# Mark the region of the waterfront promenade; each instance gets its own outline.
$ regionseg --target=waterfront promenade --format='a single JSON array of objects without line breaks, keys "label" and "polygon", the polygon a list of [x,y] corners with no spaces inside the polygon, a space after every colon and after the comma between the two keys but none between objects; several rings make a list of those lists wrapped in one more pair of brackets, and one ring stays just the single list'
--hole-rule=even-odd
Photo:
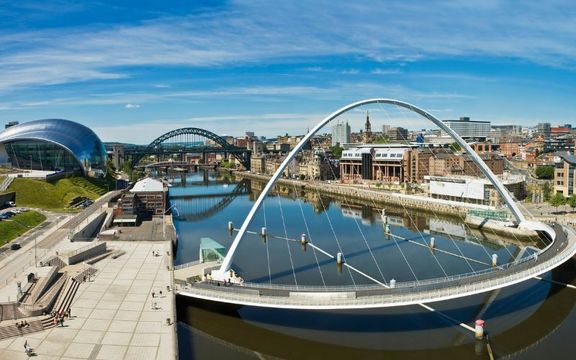
[{"label": "waterfront promenade", "polygon": [[[164,241],[160,238],[150,238],[149,233],[142,233],[138,240],[120,241],[107,241],[110,255],[92,264],[97,271],[89,280],[80,283],[71,303],[71,317],[66,319],[62,328],[43,325],[44,330],[15,337],[10,337],[0,341],[0,360],[27,359],[24,349],[25,342],[32,347],[37,359],[177,359],[177,349],[175,319],[175,301],[172,284],[172,250],[171,241]],[[91,207],[73,218],[60,218],[57,224],[37,237],[37,253],[39,262],[54,255],[70,253],[95,242],[70,242],[69,237],[71,231],[79,231],[107,207],[107,203],[116,193],[108,193],[102,197]],[[3,271],[7,276],[0,289],[0,295],[3,301],[14,300],[17,280],[24,282],[25,275],[34,272],[40,274],[43,268],[34,268],[34,241],[27,241],[23,248],[0,261]],[[1,326],[11,326],[13,320],[3,321]],[[45,319],[45,315],[30,320]]]},{"label": "waterfront promenade", "polygon": [[[71,319],[64,322],[64,327],[55,327],[23,337],[12,338],[0,341],[0,359],[28,359],[23,350],[26,340],[40,359],[174,359],[176,355],[176,337],[174,321],[174,300],[171,283],[171,273],[167,267],[171,262],[169,242],[109,242],[111,248],[125,251],[125,254],[115,259],[109,257],[93,265],[99,270],[91,280],[81,284],[71,306]],[[154,257],[153,252],[160,254]]]}]

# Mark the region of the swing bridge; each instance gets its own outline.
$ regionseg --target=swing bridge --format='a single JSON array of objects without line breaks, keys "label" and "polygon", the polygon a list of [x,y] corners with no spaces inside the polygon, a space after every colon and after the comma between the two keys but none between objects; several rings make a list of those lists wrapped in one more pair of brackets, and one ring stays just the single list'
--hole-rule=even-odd
[{"label": "swing bridge", "polygon": [[[175,266],[175,277],[181,279],[178,293],[183,296],[226,304],[273,308],[314,310],[362,309],[417,305],[431,311],[436,311],[428,304],[497,290],[532,279],[536,279],[572,258],[576,253],[576,233],[573,229],[557,224],[547,224],[527,219],[504,186],[480,158],[460,136],[431,114],[411,104],[393,99],[378,98],[359,101],[346,106],[329,115],[316,125],[288,155],[263,189],[240,228],[235,230],[229,223],[229,230],[237,231],[223,261],[205,264],[197,262]],[[535,234],[545,244],[537,251],[532,248],[528,256],[525,248],[519,248],[516,254],[509,253],[512,261],[501,264],[485,249],[487,259],[477,259],[466,256],[461,252],[434,246],[434,237],[421,235],[419,239],[402,237],[386,226],[386,235],[400,250],[400,255],[415,276],[410,265],[400,245],[428,248],[431,257],[442,267],[437,258],[438,254],[482,265],[483,269],[454,275],[448,275],[444,270],[445,277],[421,279],[414,276],[414,281],[399,281],[365,272],[360,268],[362,264],[354,264],[354,254],[345,254],[338,242],[338,251],[334,252],[325,249],[304,234],[300,239],[291,238],[287,235],[268,234],[265,227],[258,231],[249,230],[255,215],[290,162],[302,148],[321,128],[340,115],[355,108],[370,104],[386,104],[409,110],[432,122],[453,138],[475,163],[500,195],[513,218],[513,223],[504,225]],[[336,263],[339,267],[371,283],[335,286],[325,285],[310,286],[296,283],[292,285],[246,282],[233,270],[233,261],[239,245],[246,238],[255,236],[300,244],[312,249],[320,268],[319,261]],[[373,252],[364,238],[370,254],[376,263]],[[464,328],[473,331],[473,327],[459,323]],[[459,322],[439,312],[437,313],[454,322]],[[296,270],[290,257],[295,280]],[[384,224],[387,218],[382,214]]]}]

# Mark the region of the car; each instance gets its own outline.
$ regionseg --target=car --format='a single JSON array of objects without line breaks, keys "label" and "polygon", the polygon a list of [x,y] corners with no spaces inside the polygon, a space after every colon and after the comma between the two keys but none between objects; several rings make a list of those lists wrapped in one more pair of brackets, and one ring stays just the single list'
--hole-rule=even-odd
[{"label": "car", "polygon": [[21,248],[21,245],[18,243],[12,243],[10,247],[11,250],[17,250]]},{"label": "car", "polygon": [[5,213],[0,214],[0,219],[9,219],[12,215],[12,213],[7,212]]},{"label": "car", "polygon": [[15,207],[16,205],[17,204],[13,201],[9,201],[8,204],[10,207]]}]

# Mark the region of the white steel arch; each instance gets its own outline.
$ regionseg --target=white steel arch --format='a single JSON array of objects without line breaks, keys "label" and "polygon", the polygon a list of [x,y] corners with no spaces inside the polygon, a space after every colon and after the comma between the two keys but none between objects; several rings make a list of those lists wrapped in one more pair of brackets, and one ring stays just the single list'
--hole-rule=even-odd
[{"label": "white steel arch", "polygon": [[254,204],[236,236],[221,265],[220,269],[212,272],[214,277],[223,279],[227,278],[232,262],[236,250],[255,214],[270,191],[289,163],[309,140],[323,127],[338,116],[352,109],[365,105],[378,103],[398,106],[414,112],[429,120],[451,136],[466,152],[478,166],[483,173],[490,181],[503,199],[516,220],[517,224],[527,223],[526,226],[535,230],[543,230],[549,233],[552,238],[554,238],[553,230],[538,223],[527,222],[524,216],[519,209],[508,191],[481,159],[478,155],[455,131],[448,127],[440,120],[424,110],[406,102],[392,99],[382,98],[374,98],[359,101],[345,106],[334,112],[325,118],[319,123],[296,145],[273,175]]}]

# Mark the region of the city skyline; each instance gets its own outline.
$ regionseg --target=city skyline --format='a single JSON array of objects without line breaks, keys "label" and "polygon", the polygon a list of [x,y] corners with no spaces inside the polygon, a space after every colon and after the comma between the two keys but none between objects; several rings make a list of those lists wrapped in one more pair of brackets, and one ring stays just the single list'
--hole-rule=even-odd
[{"label": "city skyline", "polygon": [[443,119],[457,119],[464,116],[497,124],[518,124],[534,127],[539,121],[555,124],[575,123],[576,106],[571,99],[575,93],[576,34],[570,25],[576,14],[569,2],[558,1],[545,4],[494,1],[436,2],[423,6],[393,2],[377,6],[370,2],[349,3],[312,2],[301,8],[290,2],[209,1],[201,5],[176,2],[170,4],[86,2],[78,4],[64,0],[48,4],[34,1],[23,4],[4,4],[0,10],[3,25],[0,35],[5,46],[0,57],[0,119],[2,123],[50,118],[66,118],[89,126],[105,141],[145,143],[174,128],[191,126],[210,129],[221,135],[241,135],[247,130],[270,137],[285,133],[301,134],[331,112],[348,103],[365,98],[388,97],[414,103]]}]

